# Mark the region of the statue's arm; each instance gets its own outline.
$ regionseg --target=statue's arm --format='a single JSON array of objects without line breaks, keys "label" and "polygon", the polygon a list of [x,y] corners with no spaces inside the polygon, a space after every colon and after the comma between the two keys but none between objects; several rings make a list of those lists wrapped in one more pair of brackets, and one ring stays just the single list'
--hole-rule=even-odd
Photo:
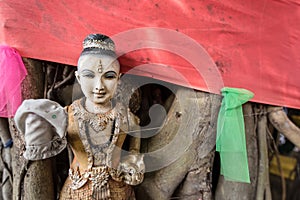
[{"label": "statue's arm", "polygon": [[128,115],[129,124],[130,130],[129,128],[130,142],[129,147],[129,151],[133,153],[138,153],[140,152],[141,140],[141,135],[139,123],[139,118],[132,113],[130,111]]},{"label": "statue's arm", "polygon": [[143,156],[140,152],[141,141],[140,132],[139,122],[139,118],[130,112],[128,112],[128,123],[129,127],[127,137],[130,137],[129,151],[128,154],[123,160],[121,164],[121,170],[123,171],[124,181],[126,183],[130,185],[136,185],[140,184],[143,180],[145,171],[145,167],[144,163]]}]

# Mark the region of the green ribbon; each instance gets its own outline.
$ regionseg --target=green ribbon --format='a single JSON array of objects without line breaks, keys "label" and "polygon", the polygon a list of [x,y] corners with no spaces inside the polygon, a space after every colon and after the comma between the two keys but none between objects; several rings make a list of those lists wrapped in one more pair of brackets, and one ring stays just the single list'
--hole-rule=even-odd
[{"label": "green ribbon", "polygon": [[216,150],[219,152],[221,161],[221,174],[224,176],[225,180],[243,182],[250,183],[247,154],[245,135],[244,119],[242,109],[242,105],[252,98],[254,95],[253,93],[245,89],[224,87],[221,91],[223,96],[221,107],[219,113],[217,127]]}]

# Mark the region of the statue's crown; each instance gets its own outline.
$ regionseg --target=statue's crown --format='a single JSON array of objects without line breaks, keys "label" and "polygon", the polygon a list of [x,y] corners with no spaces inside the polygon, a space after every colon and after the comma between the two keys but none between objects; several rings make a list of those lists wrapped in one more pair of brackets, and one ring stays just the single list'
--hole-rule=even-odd
[{"label": "statue's crown", "polygon": [[83,47],[84,49],[89,48],[99,48],[104,50],[115,51],[115,46],[113,42],[105,40],[100,40],[90,39],[83,42]]}]

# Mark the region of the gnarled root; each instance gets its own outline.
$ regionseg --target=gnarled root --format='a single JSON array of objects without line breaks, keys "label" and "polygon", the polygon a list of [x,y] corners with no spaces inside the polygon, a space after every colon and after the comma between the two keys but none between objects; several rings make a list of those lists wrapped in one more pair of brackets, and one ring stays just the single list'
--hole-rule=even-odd
[{"label": "gnarled root", "polygon": [[282,107],[270,106],[268,106],[267,109],[268,114],[268,118],[272,125],[280,132],[290,140],[293,144],[299,148],[300,148],[300,130],[287,116]]}]

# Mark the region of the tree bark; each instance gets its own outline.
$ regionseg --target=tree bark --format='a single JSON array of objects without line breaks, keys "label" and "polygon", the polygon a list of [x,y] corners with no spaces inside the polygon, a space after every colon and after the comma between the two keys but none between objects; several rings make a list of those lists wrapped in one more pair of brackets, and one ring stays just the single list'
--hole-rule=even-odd
[{"label": "tree bark", "polygon": [[[9,119],[10,127],[10,131],[11,131],[14,143],[13,150],[13,164],[12,162],[13,170],[13,200],[22,199],[28,200],[37,199],[54,199],[54,192],[52,168],[52,163],[51,159],[29,162],[24,159],[22,155],[24,147],[24,136],[18,132],[15,126],[13,119]],[[44,86],[44,75],[42,63],[40,61],[24,58],[23,57],[23,61],[27,70],[28,74],[22,84],[22,93],[23,99],[32,99],[43,98]]]},{"label": "tree bark", "polygon": [[[257,127],[258,137],[259,160],[259,166],[258,164],[259,169],[257,186],[256,199],[257,200],[271,200],[270,182],[269,177],[269,163],[268,154],[267,133],[267,116],[264,114],[258,116],[258,123]],[[261,106],[262,110],[261,108],[262,113],[265,113],[265,107]]]},{"label": "tree bark", "polygon": [[257,179],[257,171],[258,159],[257,154],[258,156],[256,125],[255,117],[253,109],[253,105],[251,103],[247,103],[243,105],[243,111],[245,123],[246,144],[247,146],[248,165],[249,169],[250,177],[251,184],[246,183],[234,182],[225,180],[223,176],[220,176],[219,179],[215,196],[215,199],[220,200],[251,200],[255,199],[255,195]]},{"label": "tree bark", "polygon": [[[165,148],[167,144],[171,143],[175,137],[179,137],[180,141],[174,149],[166,149],[166,152],[158,160],[169,158],[165,156],[182,155],[174,161],[162,168],[145,174],[145,178],[143,183],[137,187],[137,199],[155,199],[166,200],[171,198],[178,199],[211,199],[212,195],[211,186],[211,178],[216,132],[216,127],[217,117],[220,105],[221,96],[193,90],[181,87],[178,87],[174,100],[166,116],[166,122],[160,131],[154,136],[141,143],[144,151],[149,153],[161,149]],[[192,142],[183,150],[180,148],[192,137]],[[152,164],[146,163],[146,167]],[[152,163],[156,163],[153,159]]]},{"label": "tree bark", "polygon": [[6,118],[0,118],[0,133],[1,141],[2,143],[0,148],[1,152],[0,156],[1,156],[0,160],[1,169],[2,173],[1,194],[3,200],[8,200],[12,199],[12,178],[11,159],[11,146],[5,146],[10,140],[11,139],[11,135],[9,129],[8,119]]}]

